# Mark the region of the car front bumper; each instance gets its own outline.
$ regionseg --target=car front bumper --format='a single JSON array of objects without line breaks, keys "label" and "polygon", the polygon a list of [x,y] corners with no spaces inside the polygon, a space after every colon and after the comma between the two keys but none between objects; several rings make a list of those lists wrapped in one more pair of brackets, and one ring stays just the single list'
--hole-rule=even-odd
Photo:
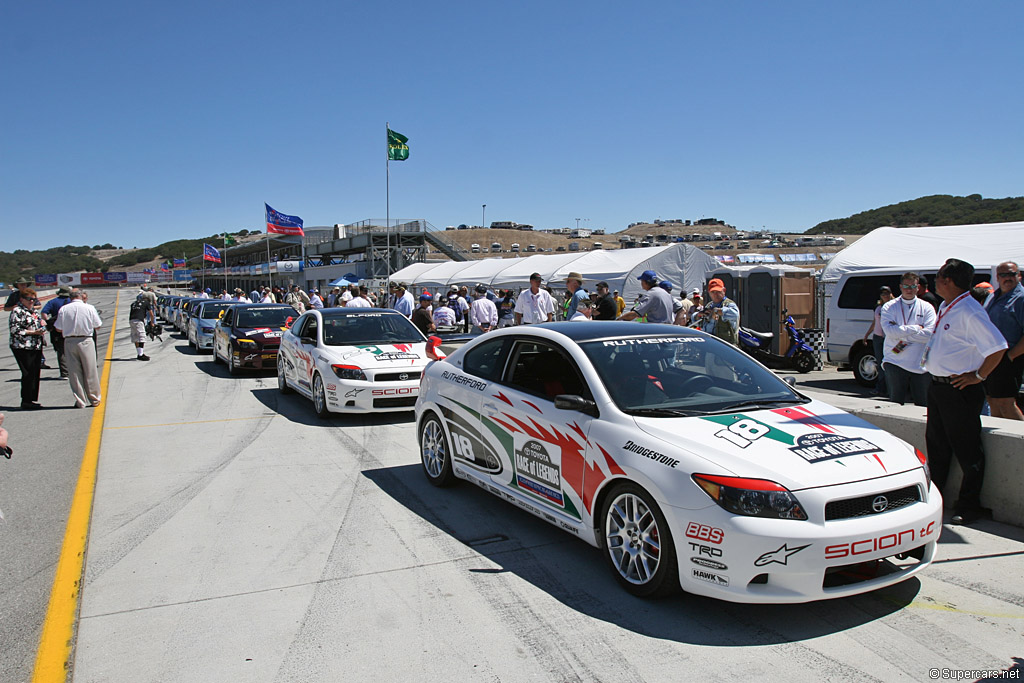
[{"label": "car front bumper", "polygon": [[891,511],[846,519],[824,521],[824,502],[861,497],[918,483],[923,488],[925,483],[920,470],[843,485],[794,492],[812,519],[806,521],[748,517],[729,513],[716,505],[695,511],[666,505],[665,511],[676,548],[681,586],[685,591],[734,602],[751,603],[798,603],[855,595],[901,582],[919,573],[933,561],[941,532],[943,503],[938,489],[932,484],[921,501]]},{"label": "car front bumper", "polygon": [[419,393],[419,380],[387,382],[377,382],[348,380],[326,377],[324,387],[328,409],[332,412],[345,413],[398,412],[414,410]]}]

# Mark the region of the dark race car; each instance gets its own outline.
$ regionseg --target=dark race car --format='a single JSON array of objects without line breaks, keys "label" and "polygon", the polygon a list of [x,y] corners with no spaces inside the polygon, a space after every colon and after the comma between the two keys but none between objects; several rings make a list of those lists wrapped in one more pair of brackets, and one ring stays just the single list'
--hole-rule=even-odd
[{"label": "dark race car", "polygon": [[294,308],[283,304],[245,304],[232,306],[217,323],[214,331],[213,362],[225,361],[231,375],[242,369],[272,369],[276,368],[281,335],[298,316]]}]

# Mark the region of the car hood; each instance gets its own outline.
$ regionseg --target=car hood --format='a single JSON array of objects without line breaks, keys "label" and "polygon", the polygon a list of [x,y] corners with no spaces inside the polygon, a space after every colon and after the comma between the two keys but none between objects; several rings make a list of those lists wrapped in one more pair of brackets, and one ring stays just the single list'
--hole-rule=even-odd
[{"label": "car hood", "polygon": [[[715,464],[736,476],[773,480],[793,491],[877,478],[911,470],[921,466],[911,447],[896,437],[859,418],[820,401],[777,408],[761,408],[721,414],[680,418],[634,418],[638,427],[646,433],[706,461],[705,473],[719,474]],[[695,464],[696,471],[701,471],[702,464]]]},{"label": "car hood", "polygon": [[413,343],[383,344],[327,347],[320,349],[326,357],[330,358],[332,363],[342,363],[359,367],[363,369],[377,370],[386,368],[397,367],[407,368],[411,366],[425,365],[428,359],[426,355],[426,342]]}]

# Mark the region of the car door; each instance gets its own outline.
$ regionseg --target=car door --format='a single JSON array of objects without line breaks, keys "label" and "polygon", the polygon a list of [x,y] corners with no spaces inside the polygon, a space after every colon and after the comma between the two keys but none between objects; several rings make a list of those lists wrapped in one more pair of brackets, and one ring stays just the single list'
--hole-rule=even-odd
[{"label": "car door", "polygon": [[503,469],[492,475],[492,481],[514,495],[522,506],[565,528],[579,532],[586,517],[584,479],[588,454],[588,437],[594,417],[580,411],[555,408],[554,400],[557,395],[576,395],[592,401],[593,395],[571,355],[556,343],[538,338],[516,338],[510,349],[503,373],[495,391],[483,400],[480,420],[494,422],[503,432]]},{"label": "car door", "polygon": [[219,319],[215,325],[214,334],[214,355],[222,355],[226,360],[230,353],[230,337],[235,317],[233,308],[229,308],[225,313],[223,317]]},{"label": "car door", "polygon": [[314,354],[317,344],[319,329],[317,316],[311,313],[306,313],[293,326],[297,331],[293,340],[291,358],[293,375],[289,375],[300,390],[307,395],[312,395],[312,379],[315,368]]}]

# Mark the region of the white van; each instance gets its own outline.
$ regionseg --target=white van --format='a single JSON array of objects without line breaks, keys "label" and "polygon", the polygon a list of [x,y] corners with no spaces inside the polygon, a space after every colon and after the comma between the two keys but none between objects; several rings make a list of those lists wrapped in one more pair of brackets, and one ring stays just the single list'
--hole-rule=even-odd
[{"label": "white van", "polygon": [[513,252],[519,252],[520,250],[520,244],[518,243],[512,243],[511,246],[510,251]]},{"label": "white van", "polygon": [[472,243],[470,248],[472,253],[479,253],[481,252],[481,248],[479,244],[475,243]]},{"label": "white van", "polygon": [[[873,323],[873,313],[878,301],[878,294],[882,286],[889,286],[895,296],[900,296],[900,279],[907,269],[877,268],[854,271],[843,274],[839,280],[822,282],[825,289],[825,326],[827,357],[829,361],[840,365],[840,369],[852,369],[857,382],[866,387],[874,387],[877,378],[878,368],[870,337],[865,343],[864,337]],[[994,279],[993,265],[975,265],[974,284]],[[927,278],[929,291],[934,292],[934,280],[938,267],[916,271]]]}]

